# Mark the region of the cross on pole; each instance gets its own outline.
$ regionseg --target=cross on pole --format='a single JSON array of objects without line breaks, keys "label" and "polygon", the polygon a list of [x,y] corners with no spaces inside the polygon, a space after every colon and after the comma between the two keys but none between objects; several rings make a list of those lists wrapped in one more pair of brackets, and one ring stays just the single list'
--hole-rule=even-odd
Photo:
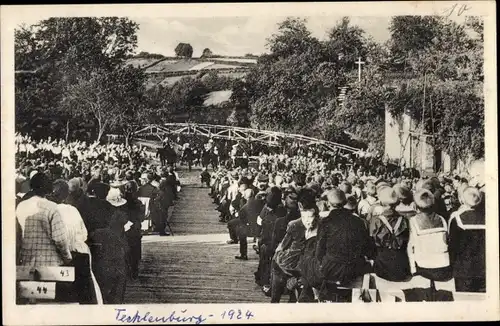
[{"label": "cross on pole", "polygon": [[358,61],[356,62],[355,62],[358,66],[358,82],[360,82],[361,78],[361,65],[366,63],[361,61],[361,57],[358,57]]}]

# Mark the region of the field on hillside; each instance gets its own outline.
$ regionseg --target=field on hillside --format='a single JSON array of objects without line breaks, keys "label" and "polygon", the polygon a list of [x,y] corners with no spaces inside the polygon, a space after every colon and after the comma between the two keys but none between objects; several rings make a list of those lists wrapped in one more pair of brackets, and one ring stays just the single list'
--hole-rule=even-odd
[{"label": "field on hillside", "polygon": [[[149,88],[160,84],[165,87],[167,86],[171,86],[182,78],[186,76],[186,75],[184,76],[174,76],[165,78],[157,77],[156,78],[150,77],[153,80],[149,80],[145,88]],[[226,76],[234,78],[242,78],[247,74],[244,72],[221,72],[217,75],[222,76]],[[194,75],[187,75],[188,76],[195,77]]]},{"label": "field on hillside", "polygon": [[223,69],[236,68],[242,68],[243,66],[234,65],[222,64],[216,63],[214,63],[210,65],[204,68],[204,69],[211,70]]},{"label": "field on hillside", "polygon": [[158,59],[138,58],[132,58],[127,60],[125,64],[140,68],[152,66],[146,69],[146,72],[152,73],[165,72],[176,72],[209,69],[211,70],[233,68],[240,68],[249,64],[256,63],[256,59],[242,59],[234,58],[236,59],[224,58],[214,58],[213,60],[190,58],[192,59],[177,59],[169,58],[162,61]]},{"label": "field on hillside", "polygon": [[257,59],[241,58],[214,58],[214,60],[221,61],[234,62],[247,63],[251,63],[255,64],[257,63]]},{"label": "field on hillside", "polygon": [[186,60],[182,59],[180,60],[167,60],[160,62],[152,67],[148,68],[145,72],[166,72],[187,71],[203,62],[195,60],[188,59]]},{"label": "field on hillside", "polygon": [[128,60],[124,63],[127,65],[130,65],[136,68],[140,68],[148,66],[158,61],[158,59],[153,59],[137,58],[133,58]]}]

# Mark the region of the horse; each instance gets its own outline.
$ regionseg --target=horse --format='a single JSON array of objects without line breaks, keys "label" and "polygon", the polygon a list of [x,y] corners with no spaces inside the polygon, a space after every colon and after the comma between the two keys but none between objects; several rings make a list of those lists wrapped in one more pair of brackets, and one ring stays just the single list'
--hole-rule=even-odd
[{"label": "horse", "polygon": [[161,162],[161,165],[164,166],[167,164],[175,167],[175,166],[177,159],[177,154],[175,150],[171,147],[167,145],[167,146],[162,147],[157,149],[157,157],[159,157]]}]

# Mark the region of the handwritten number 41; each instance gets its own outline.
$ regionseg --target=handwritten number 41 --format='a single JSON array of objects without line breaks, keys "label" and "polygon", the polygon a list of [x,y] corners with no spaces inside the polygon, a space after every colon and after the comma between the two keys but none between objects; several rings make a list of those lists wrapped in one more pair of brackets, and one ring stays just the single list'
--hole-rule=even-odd
[{"label": "handwritten number 41", "polygon": [[236,320],[246,319],[248,320],[254,317],[253,313],[247,309],[245,315],[240,309],[236,310],[230,309],[232,310],[224,311],[221,315],[221,319]]}]

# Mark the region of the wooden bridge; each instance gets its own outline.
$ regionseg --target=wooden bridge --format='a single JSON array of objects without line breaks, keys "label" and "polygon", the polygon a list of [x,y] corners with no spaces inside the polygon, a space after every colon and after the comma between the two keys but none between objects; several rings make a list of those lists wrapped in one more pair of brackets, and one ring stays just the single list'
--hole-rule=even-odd
[{"label": "wooden bridge", "polygon": [[342,144],[297,134],[292,134],[273,131],[222,125],[197,124],[193,123],[167,123],[162,125],[156,124],[150,124],[139,130],[134,133],[134,139],[139,140],[147,136],[157,136],[159,140],[163,140],[167,135],[177,135],[181,134],[192,135],[199,135],[210,138],[224,139],[236,141],[256,142],[273,146],[277,146],[286,142],[295,142],[303,146],[316,146],[330,152],[351,153],[361,153],[361,149],[354,147]]}]

